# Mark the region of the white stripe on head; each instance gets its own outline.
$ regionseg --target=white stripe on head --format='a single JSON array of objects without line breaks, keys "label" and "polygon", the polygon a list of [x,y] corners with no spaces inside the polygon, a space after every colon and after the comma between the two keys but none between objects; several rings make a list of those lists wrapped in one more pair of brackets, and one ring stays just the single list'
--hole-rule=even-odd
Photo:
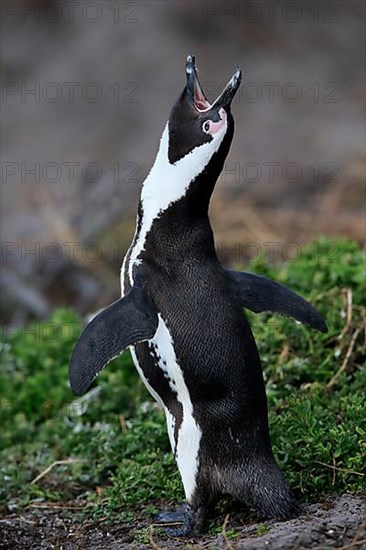
[{"label": "white stripe on head", "polygon": [[185,195],[191,183],[205,168],[213,155],[219,148],[226,132],[227,122],[225,118],[225,124],[212,136],[212,140],[196,147],[175,163],[171,164],[168,159],[169,137],[169,121],[166,125],[161,139],[158,153],[153,166],[143,185],[141,196],[143,216],[140,234],[132,249],[129,268],[130,283],[133,284],[132,275],[133,264],[138,264],[139,255],[144,248],[146,237],[155,219],[171,205]]}]

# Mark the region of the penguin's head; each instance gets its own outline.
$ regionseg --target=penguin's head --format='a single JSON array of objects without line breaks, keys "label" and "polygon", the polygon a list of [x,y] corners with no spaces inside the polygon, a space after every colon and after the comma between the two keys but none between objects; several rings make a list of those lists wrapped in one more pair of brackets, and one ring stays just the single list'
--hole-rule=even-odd
[{"label": "penguin's head", "polygon": [[204,169],[213,156],[222,156],[224,162],[230,146],[233,134],[234,124],[230,106],[241,81],[241,72],[238,68],[222,92],[211,105],[202,90],[197,74],[194,56],[188,56],[185,67],[187,83],[182,93],[171,110],[168,126],[169,130],[168,158],[170,164],[176,165],[188,155],[190,164],[198,163]]}]

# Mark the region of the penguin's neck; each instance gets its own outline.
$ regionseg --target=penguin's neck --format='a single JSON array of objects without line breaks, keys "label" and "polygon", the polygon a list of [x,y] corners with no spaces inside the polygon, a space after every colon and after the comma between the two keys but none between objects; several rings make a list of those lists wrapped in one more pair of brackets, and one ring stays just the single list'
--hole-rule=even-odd
[{"label": "penguin's neck", "polygon": [[214,241],[208,215],[209,203],[216,179],[205,170],[213,154],[210,142],[193,150],[175,164],[168,163],[168,147],[169,133],[167,124],[162,136],[158,153],[153,166],[143,185],[138,213],[137,228],[135,240],[138,249],[145,250],[148,243],[154,243],[154,249],[161,254],[168,247],[171,253],[173,240],[178,254],[183,251],[194,246],[207,248],[210,254],[214,253]]},{"label": "penguin's neck", "polygon": [[[208,164],[213,153],[211,144],[207,143],[198,148],[194,149],[184,157],[172,165],[168,159],[169,133],[168,122],[162,136],[158,153],[152,168],[144,182],[141,194],[141,203],[143,220],[149,223],[161,215],[168,210],[170,206],[192,193],[191,187],[193,182],[202,179],[204,169]],[[209,200],[215,183],[214,181],[208,194],[206,191],[206,201],[199,205],[201,211],[207,213],[209,205]]]}]

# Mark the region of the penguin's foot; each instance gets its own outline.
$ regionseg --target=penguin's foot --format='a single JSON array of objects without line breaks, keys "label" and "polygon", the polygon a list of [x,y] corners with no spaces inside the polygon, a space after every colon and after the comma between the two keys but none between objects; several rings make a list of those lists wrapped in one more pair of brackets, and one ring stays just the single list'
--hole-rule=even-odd
[{"label": "penguin's foot", "polygon": [[188,503],[184,503],[175,511],[170,511],[158,513],[155,517],[155,522],[158,524],[170,524],[172,527],[163,527],[164,532],[169,536],[174,537],[184,537],[196,534],[202,530],[206,515],[200,508],[197,512],[191,508]]},{"label": "penguin's foot", "polygon": [[157,513],[154,517],[155,522],[159,524],[174,523],[183,523],[184,521],[188,505],[184,503],[178,507],[175,511],[162,511]]}]

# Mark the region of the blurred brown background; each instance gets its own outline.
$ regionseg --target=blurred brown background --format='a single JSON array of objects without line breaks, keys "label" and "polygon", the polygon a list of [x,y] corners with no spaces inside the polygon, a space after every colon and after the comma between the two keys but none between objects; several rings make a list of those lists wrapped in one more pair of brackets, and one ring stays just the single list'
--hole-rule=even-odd
[{"label": "blurred brown background", "polygon": [[224,263],[241,262],[272,244],[276,258],[285,259],[291,242],[300,247],[318,235],[364,239],[365,150],[365,36],[364,31],[365,5],[364,1],[308,2],[132,1],[12,1],[2,2],[1,65],[2,86],[1,233],[2,244],[1,321],[21,322],[31,318],[43,318],[56,306],[71,305],[82,314],[107,304],[119,295],[119,266],[134,231],[135,214],[141,184],[155,157],[159,139],[171,107],[185,83],[184,64],[187,53],[195,54],[203,87],[212,101],[239,64],[245,77],[233,107],[237,127],[232,148],[212,201],[211,214],[219,253]]}]

